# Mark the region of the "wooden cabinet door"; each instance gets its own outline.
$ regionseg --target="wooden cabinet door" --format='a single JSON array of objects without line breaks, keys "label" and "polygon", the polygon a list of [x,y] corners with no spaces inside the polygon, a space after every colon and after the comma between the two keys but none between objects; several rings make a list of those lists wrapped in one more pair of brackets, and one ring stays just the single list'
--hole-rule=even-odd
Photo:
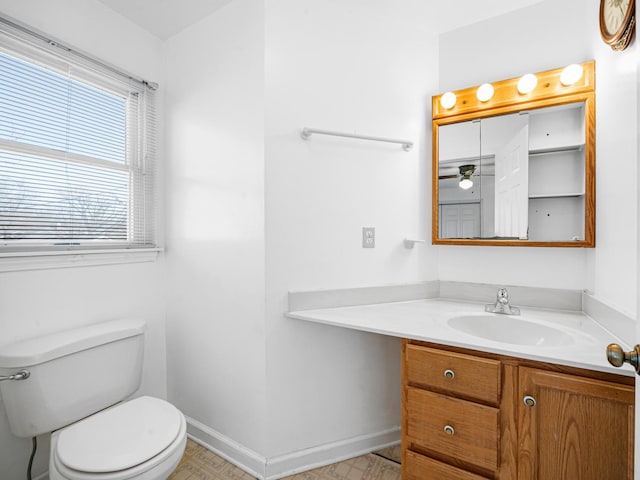
[{"label": "wooden cabinet door", "polygon": [[[633,480],[634,406],[634,387],[529,368],[520,367],[519,372],[519,391],[518,480],[601,480],[606,479]],[[535,406],[526,406],[523,400],[526,395],[535,398]]]}]

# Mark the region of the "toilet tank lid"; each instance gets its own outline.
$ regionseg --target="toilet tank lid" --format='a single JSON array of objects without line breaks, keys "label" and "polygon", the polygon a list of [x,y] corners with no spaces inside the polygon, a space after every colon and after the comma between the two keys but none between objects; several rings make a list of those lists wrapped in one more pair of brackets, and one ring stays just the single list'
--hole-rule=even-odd
[{"label": "toilet tank lid", "polygon": [[17,368],[37,365],[67,355],[92,348],[107,343],[143,334],[147,323],[141,319],[118,319],[94,324],[46,335],[23,340],[0,346],[0,368]]}]

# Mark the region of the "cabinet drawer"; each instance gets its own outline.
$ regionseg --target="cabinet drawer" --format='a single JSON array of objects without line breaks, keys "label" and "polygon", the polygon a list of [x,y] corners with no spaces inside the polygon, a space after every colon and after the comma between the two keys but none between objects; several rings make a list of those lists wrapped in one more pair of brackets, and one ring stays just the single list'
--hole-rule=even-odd
[{"label": "cabinet drawer", "polygon": [[406,433],[410,442],[416,445],[493,471],[497,470],[499,463],[499,410],[494,408],[408,386],[406,402]]},{"label": "cabinet drawer", "polygon": [[404,480],[490,480],[485,477],[480,476],[424,456],[408,450],[405,459],[405,463],[403,467],[405,474]]},{"label": "cabinet drawer", "polygon": [[406,356],[405,361],[407,380],[409,384],[418,385],[439,389],[455,395],[461,396],[495,405],[499,403],[501,382],[500,378],[501,366],[499,361],[439,350],[408,344],[406,348]]}]

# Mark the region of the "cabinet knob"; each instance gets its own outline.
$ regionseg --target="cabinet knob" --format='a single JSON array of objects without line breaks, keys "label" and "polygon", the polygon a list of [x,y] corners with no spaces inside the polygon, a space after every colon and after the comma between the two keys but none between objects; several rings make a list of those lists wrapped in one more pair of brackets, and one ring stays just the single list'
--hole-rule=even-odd
[{"label": "cabinet knob", "polygon": [[612,366],[621,367],[626,362],[633,366],[637,373],[640,374],[640,345],[636,345],[633,350],[629,352],[625,352],[621,346],[617,344],[609,344],[606,349],[607,359]]},{"label": "cabinet knob", "polygon": [[533,407],[536,405],[536,401],[534,397],[530,396],[525,396],[523,399],[524,404],[529,407]]},{"label": "cabinet knob", "polygon": [[455,374],[453,370],[447,369],[446,371],[445,369],[444,376],[448,379],[453,379],[455,378]]},{"label": "cabinet knob", "polygon": [[444,432],[449,436],[453,436],[455,433],[455,431],[453,427],[449,425],[446,425],[444,428]]}]

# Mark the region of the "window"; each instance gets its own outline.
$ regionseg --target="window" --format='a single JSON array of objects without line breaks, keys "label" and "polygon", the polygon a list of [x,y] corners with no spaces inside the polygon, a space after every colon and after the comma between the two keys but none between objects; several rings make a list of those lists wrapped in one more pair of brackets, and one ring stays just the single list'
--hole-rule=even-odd
[{"label": "window", "polygon": [[77,253],[82,252],[156,248],[154,199],[155,127],[154,91],[147,83],[132,79],[82,55],[0,19],[0,166],[0,255]]}]

